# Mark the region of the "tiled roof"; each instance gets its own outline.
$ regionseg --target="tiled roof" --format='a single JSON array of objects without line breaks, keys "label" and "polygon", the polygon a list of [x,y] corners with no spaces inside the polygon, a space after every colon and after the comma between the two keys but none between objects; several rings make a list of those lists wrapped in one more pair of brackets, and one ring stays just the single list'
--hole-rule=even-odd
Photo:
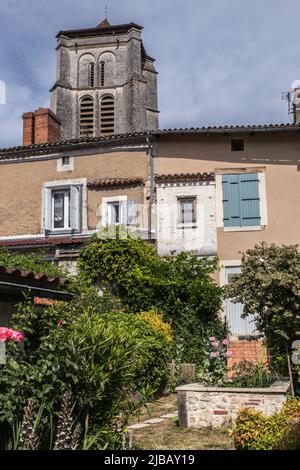
[{"label": "tiled roof", "polygon": [[132,22],[127,24],[115,25],[110,25],[107,21],[107,23],[102,22],[95,28],[91,28],[60,31],[56,37],[65,36],[69,38],[73,38],[94,36],[116,34],[126,34],[130,29],[134,28],[140,30],[144,28],[137,24]]},{"label": "tiled roof", "polygon": [[117,134],[100,137],[94,137],[75,139],[64,140],[51,142],[47,142],[38,144],[34,144],[27,146],[19,146],[8,148],[0,148],[0,160],[4,158],[8,158],[9,154],[13,154],[12,158],[17,154],[21,152],[26,154],[31,153],[35,151],[42,153],[44,150],[49,151],[54,151],[58,147],[67,146],[82,145],[95,144],[99,143],[104,145],[107,143],[110,145],[115,142],[118,143],[121,141],[128,140],[132,141],[136,138],[142,137],[150,134],[146,132],[138,132],[136,133]]},{"label": "tiled roof", "polygon": [[50,238],[21,239],[8,240],[4,241],[0,241],[0,246],[32,246],[39,245],[43,246],[52,245],[56,245],[77,244],[85,241],[90,237],[54,237]]},{"label": "tiled roof", "polygon": [[37,281],[43,283],[54,285],[58,285],[63,286],[69,283],[69,280],[65,278],[55,277],[50,277],[45,274],[41,273],[35,273],[31,271],[22,271],[16,268],[9,268],[4,266],[0,266],[0,275],[2,274],[14,277],[25,279],[31,281]]},{"label": "tiled roof", "polygon": [[215,179],[215,175],[214,171],[209,173],[205,172],[203,173],[183,173],[177,174],[157,175],[155,176],[155,180],[160,183],[170,181],[170,182],[175,181],[191,182],[192,180],[193,182],[200,181],[214,181]]},{"label": "tiled roof", "polygon": [[0,159],[14,158],[22,153],[23,157],[34,152],[43,153],[48,153],[62,147],[68,148],[100,144],[104,146],[108,145],[139,142],[142,138],[147,136],[156,138],[157,137],[167,135],[179,135],[218,134],[245,133],[254,132],[300,132],[300,125],[290,124],[270,124],[268,125],[227,126],[212,127],[180,128],[168,129],[164,129],[156,131],[149,131],[109,135],[108,136],[73,139],[30,145],[31,146],[20,146],[8,148],[0,148]]},{"label": "tiled roof", "polygon": [[111,187],[118,186],[127,186],[140,184],[144,184],[144,180],[141,178],[102,178],[104,179],[100,179],[93,181],[89,181],[86,185],[90,188]]}]

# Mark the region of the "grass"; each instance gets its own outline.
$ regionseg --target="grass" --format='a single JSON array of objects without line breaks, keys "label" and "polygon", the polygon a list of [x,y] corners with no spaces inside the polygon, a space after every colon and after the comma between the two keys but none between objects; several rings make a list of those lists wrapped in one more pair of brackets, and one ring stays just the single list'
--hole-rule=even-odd
[{"label": "grass", "polygon": [[169,413],[173,413],[177,411],[177,394],[172,394],[174,395],[165,396],[147,404],[147,406],[141,412],[139,416],[132,419],[130,423],[131,424],[144,421],[153,418],[159,417]]},{"label": "grass", "polygon": [[[170,419],[166,419],[161,423],[152,425],[148,427],[133,431],[133,448],[136,450],[226,450],[233,449],[233,445],[227,433],[213,430],[204,430],[180,428],[174,420]],[[147,405],[148,412],[145,408],[137,419],[132,420],[136,423],[177,411],[177,394],[163,397]]]},{"label": "grass", "polygon": [[181,428],[171,420],[166,420],[165,422],[160,424],[134,431],[133,438],[133,448],[136,450],[228,450],[233,449],[233,445],[229,437],[226,433],[208,430],[204,430]]}]

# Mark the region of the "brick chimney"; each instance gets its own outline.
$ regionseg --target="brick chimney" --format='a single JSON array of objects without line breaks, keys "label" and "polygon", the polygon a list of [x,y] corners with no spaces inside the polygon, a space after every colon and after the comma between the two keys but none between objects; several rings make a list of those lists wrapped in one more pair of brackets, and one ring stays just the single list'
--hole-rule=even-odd
[{"label": "brick chimney", "polygon": [[28,112],[23,114],[23,145],[25,146],[29,145],[49,142],[56,141],[60,139],[60,121],[56,115],[48,108],[40,108],[33,112]]}]

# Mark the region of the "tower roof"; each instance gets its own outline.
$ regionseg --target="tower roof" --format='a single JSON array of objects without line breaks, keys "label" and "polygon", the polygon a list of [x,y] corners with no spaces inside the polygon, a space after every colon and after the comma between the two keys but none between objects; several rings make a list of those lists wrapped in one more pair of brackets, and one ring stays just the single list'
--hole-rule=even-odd
[{"label": "tower roof", "polygon": [[126,34],[130,29],[134,28],[140,31],[144,28],[137,24],[132,22],[127,24],[117,25],[111,25],[107,19],[104,19],[98,26],[94,28],[71,30],[60,31],[56,37],[59,38],[62,36],[65,36],[69,38],[74,38],[96,36],[103,35]]},{"label": "tower roof", "polygon": [[100,28],[106,27],[110,27],[112,26],[108,20],[107,19],[106,17],[97,27]]}]

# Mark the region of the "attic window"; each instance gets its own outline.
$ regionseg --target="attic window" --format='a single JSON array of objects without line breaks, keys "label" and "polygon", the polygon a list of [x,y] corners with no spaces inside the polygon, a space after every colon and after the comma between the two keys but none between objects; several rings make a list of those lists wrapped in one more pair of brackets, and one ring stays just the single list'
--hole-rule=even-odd
[{"label": "attic window", "polygon": [[232,139],[231,142],[231,150],[232,152],[237,151],[244,151],[244,140],[242,139]]},{"label": "attic window", "polygon": [[71,165],[70,164],[70,158],[69,156],[66,156],[62,157],[62,165],[63,167]]}]

